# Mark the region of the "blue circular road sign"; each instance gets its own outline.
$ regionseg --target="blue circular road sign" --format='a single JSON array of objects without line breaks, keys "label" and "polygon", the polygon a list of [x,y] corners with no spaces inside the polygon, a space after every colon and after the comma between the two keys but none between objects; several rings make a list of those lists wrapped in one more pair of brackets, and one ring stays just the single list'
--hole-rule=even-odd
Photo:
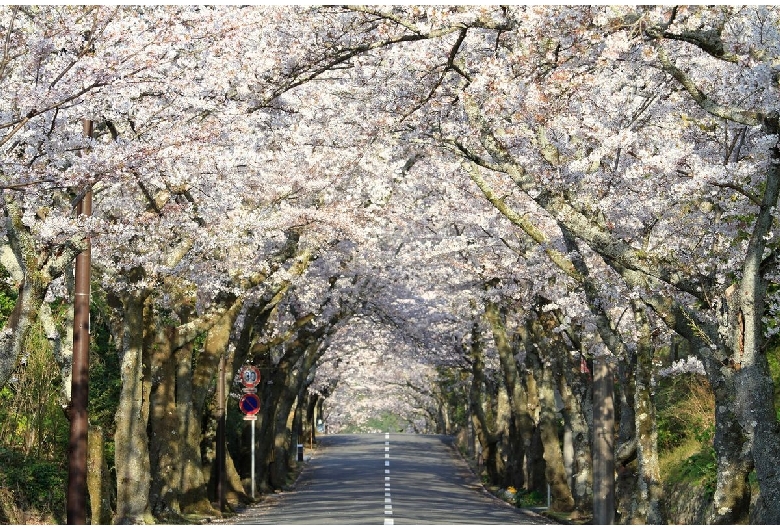
[{"label": "blue circular road sign", "polygon": [[256,394],[244,394],[241,398],[239,404],[241,411],[248,415],[252,415],[257,413],[260,409],[260,397]]}]

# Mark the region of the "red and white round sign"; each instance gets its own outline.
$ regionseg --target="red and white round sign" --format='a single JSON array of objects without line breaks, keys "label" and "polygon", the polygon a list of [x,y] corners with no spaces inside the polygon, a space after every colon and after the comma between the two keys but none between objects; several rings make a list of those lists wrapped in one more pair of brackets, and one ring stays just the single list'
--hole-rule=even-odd
[{"label": "red and white round sign", "polygon": [[254,366],[244,366],[241,370],[241,380],[243,385],[247,387],[254,387],[258,385],[260,381],[260,373],[258,369]]}]

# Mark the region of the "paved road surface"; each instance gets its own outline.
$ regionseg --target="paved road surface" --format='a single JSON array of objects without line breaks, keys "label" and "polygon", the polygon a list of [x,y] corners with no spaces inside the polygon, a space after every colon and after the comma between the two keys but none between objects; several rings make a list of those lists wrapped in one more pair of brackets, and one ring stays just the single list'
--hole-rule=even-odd
[{"label": "paved road surface", "polygon": [[270,524],[274,525],[351,524],[549,524],[548,520],[535,514],[516,509],[484,492],[476,478],[443,437],[396,434],[376,434],[372,435],[329,435],[320,438],[320,445],[302,473],[294,491],[267,497],[263,502],[224,522],[232,524]]}]

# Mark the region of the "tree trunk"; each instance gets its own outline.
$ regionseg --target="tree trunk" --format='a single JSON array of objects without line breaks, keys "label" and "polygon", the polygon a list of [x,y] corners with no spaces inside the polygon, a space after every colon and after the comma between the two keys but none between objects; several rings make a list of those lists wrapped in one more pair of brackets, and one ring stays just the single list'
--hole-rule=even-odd
[{"label": "tree trunk", "polygon": [[275,423],[274,446],[275,455],[274,464],[271,469],[271,483],[274,488],[280,489],[286,485],[287,475],[290,469],[290,461],[295,455],[291,452],[292,436],[292,426],[291,415],[295,413],[293,408],[298,400],[299,395],[307,374],[318,357],[316,354],[320,347],[320,343],[315,341],[306,346],[305,351],[298,358],[297,368],[288,369],[283,390],[276,405],[277,409]]},{"label": "tree trunk", "polygon": [[633,514],[630,524],[665,524],[660,505],[663,495],[658,458],[656,413],[652,385],[652,373],[653,349],[650,327],[644,308],[639,302],[634,301],[632,305],[639,339],[637,346],[635,388],[635,412],[638,468],[637,481],[636,509]]},{"label": "tree trunk", "polygon": [[[196,398],[194,382],[197,369],[193,370],[193,346],[191,341],[186,341],[176,352],[177,374],[176,397],[178,420],[178,428],[181,434],[179,489],[180,495],[179,505],[182,513],[215,513],[208,499],[207,480],[203,472],[201,452],[202,428],[202,417],[205,411],[203,399]],[[205,395],[204,388],[198,394]],[[204,359],[199,359],[199,363],[203,363]]]},{"label": "tree trunk", "polygon": [[285,385],[286,370],[288,366],[285,357],[290,354],[288,352],[276,367],[268,372],[265,377],[267,384],[263,385],[261,413],[258,417],[257,456],[256,463],[258,467],[257,475],[259,492],[269,492],[274,490],[271,478],[271,471],[276,457],[275,448],[276,404],[278,403]]},{"label": "tree trunk", "polygon": [[472,328],[471,349],[472,371],[472,382],[470,390],[470,414],[475,436],[481,447],[481,457],[491,482],[497,484],[501,481],[501,469],[498,456],[498,436],[490,430],[484,405],[487,399],[484,390],[485,384],[484,371],[483,346],[480,338],[479,325],[475,322]]},{"label": "tree trunk", "polygon": [[537,375],[540,408],[539,423],[541,438],[544,447],[545,477],[552,493],[552,509],[556,511],[569,512],[573,510],[575,506],[571,491],[566,476],[559,432],[559,421],[556,403],[554,378],[552,372],[552,368],[545,365],[538,356],[537,352],[532,350],[526,354],[529,361]]},{"label": "tree trunk", "polygon": [[[526,489],[546,495],[547,491],[546,472],[546,464],[544,458],[544,449],[539,422],[541,411],[537,381],[532,370],[528,369],[524,376],[529,415],[534,422],[533,430],[526,448]],[[533,346],[526,339],[526,351]]]},{"label": "tree trunk", "polygon": [[[734,366],[730,366],[728,349],[723,343],[716,343],[718,333],[708,328],[708,324],[697,320],[671,299],[656,297],[644,301],[652,305],[656,315],[662,316],[666,323],[688,342],[692,351],[702,361],[715,401],[715,433],[713,444],[717,461],[717,480],[711,509],[707,517],[707,524],[733,524],[748,518],[750,503],[750,488],[747,481],[753,466],[750,444],[740,423],[734,406],[735,390]],[[729,328],[728,322],[723,322],[721,328]]]},{"label": "tree trunk", "polygon": [[271,469],[270,480],[272,488],[282,490],[287,484],[287,474],[289,470],[289,463],[291,439],[290,414],[297,396],[297,375],[294,370],[290,370],[285,381],[285,385],[277,403],[274,421],[274,461]]},{"label": "tree trunk", "polygon": [[591,454],[591,427],[588,422],[588,413],[592,414],[592,395],[590,389],[581,372],[581,363],[577,361],[566,363],[561,376],[559,387],[564,406],[562,412],[565,424],[571,432],[573,453],[572,457],[571,484],[572,493],[577,511],[585,513],[591,513],[593,500],[593,474]]},{"label": "tree trunk", "polygon": [[216,402],[213,408],[216,431],[214,451],[215,458],[213,462],[214,467],[213,474],[215,488],[214,497],[221,511],[225,508],[224,504],[226,500],[227,486],[227,450],[225,436],[226,406],[227,395],[222,395],[220,388],[226,389],[232,379],[232,374],[227,374],[225,357],[234,321],[233,315],[227,314],[222,317],[209,329],[204,346],[204,355],[215,363],[210,365],[212,372],[217,365],[215,385],[217,391],[214,397]]},{"label": "tree trunk", "polygon": [[502,381],[498,381],[497,388],[495,419],[494,424],[494,430],[498,439],[498,458],[501,463],[501,480],[497,484],[502,487],[514,486],[507,472],[507,467],[508,455],[512,455],[512,448],[513,440],[509,439],[509,435],[513,421],[511,406],[506,388]]},{"label": "tree trunk", "polygon": [[730,389],[732,381],[725,377],[711,377],[709,381],[715,396],[715,430],[713,445],[717,461],[717,479],[712,505],[706,517],[707,524],[716,525],[735,524],[743,522],[748,518],[751,499],[751,489],[747,478],[753,467],[749,445],[732,407],[726,404],[733,398],[734,390]]},{"label": "tree trunk", "polygon": [[513,350],[508,337],[505,323],[496,304],[492,302],[486,302],[485,314],[493,332],[494,341],[496,345],[509,398],[512,412],[512,420],[508,463],[507,468],[508,479],[516,488],[521,489],[525,487],[525,481],[523,465],[525,457],[526,446],[530,444],[530,437],[534,431],[533,421],[528,411],[528,401],[522,379],[519,374]]},{"label": "tree trunk", "polygon": [[[186,513],[206,513],[212,510],[209,500],[214,498],[208,487],[216,485],[212,471],[215,464],[215,451],[214,430],[209,420],[215,420],[213,409],[209,409],[209,405],[215,397],[217,378],[217,368],[221,354],[225,351],[233,324],[239,313],[242,304],[238,301],[234,301],[226,311],[203,323],[202,331],[206,332],[206,339],[203,350],[193,363],[190,340],[194,340],[194,333],[183,339],[179,339],[180,343],[187,346],[182,349],[178,367],[177,399],[181,408],[180,422],[185,424],[186,433],[183,444],[182,453],[183,462],[182,481],[183,498],[181,502],[182,511]],[[179,333],[184,331],[180,326]]]},{"label": "tree trunk", "polygon": [[637,448],[635,404],[636,390],[636,350],[626,350],[623,357],[617,358],[617,372],[619,384],[615,398],[619,399],[616,419],[617,425],[617,437],[614,458],[617,469],[617,479],[615,483],[615,498],[617,522],[621,524],[631,520],[634,510],[635,498],[637,494],[637,482],[635,478],[637,471]]},{"label": "tree trunk", "polygon": [[776,144],[772,149],[763,198],[748,246],[739,287],[738,312],[734,321],[732,345],[734,353],[733,364],[735,368],[735,407],[741,424],[752,445],[753,461],[759,486],[759,495],[750,522],[756,524],[780,524],[780,429],[774,404],[774,385],[769,371],[763,339],[763,319],[767,285],[763,278],[762,263],[767,240],[773,223],[780,193],[780,145]]},{"label": "tree trunk", "polygon": [[593,407],[593,466],[594,470],[593,483],[594,506],[593,513],[593,523],[601,525],[613,525],[615,515],[614,434],[614,415],[613,382],[608,359],[604,357],[594,358]]},{"label": "tree trunk", "polygon": [[87,483],[91,509],[91,525],[106,525],[111,524],[112,513],[111,508],[111,500],[112,488],[109,482],[109,474],[104,451],[104,435],[102,429],[97,426],[90,426],[88,433],[88,448],[89,452],[87,464]]},{"label": "tree trunk", "polygon": [[144,306],[148,294],[139,292],[125,294],[122,299],[124,317],[123,321],[122,344],[120,355],[120,371],[122,383],[116,417],[115,454],[117,477],[117,508],[115,519],[116,524],[141,524],[153,522],[149,506],[150,470],[147,429],[149,411],[148,400],[148,364],[144,365],[143,339],[144,323]]},{"label": "tree trunk", "polygon": [[177,363],[174,353],[173,338],[175,334],[175,329],[162,323],[157,319],[152,319],[153,329],[148,330],[147,334],[151,339],[151,377],[149,447],[151,468],[155,471],[151,482],[150,503],[152,513],[156,516],[166,517],[180,513],[179,497],[181,480],[180,467],[182,463],[181,453],[182,437],[177,409],[176,388]]}]

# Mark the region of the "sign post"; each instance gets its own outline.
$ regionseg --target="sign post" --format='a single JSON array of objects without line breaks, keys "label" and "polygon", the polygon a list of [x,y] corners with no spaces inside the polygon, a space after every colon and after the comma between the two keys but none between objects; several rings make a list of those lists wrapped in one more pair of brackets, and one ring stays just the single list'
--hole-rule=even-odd
[{"label": "sign post", "polygon": [[254,366],[242,366],[241,373],[241,380],[243,387],[243,394],[239,402],[239,407],[245,415],[243,419],[251,421],[251,496],[254,500],[256,492],[255,467],[255,435],[257,414],[260,410],[261,404],[256,387],[260,382],[260,374],[258,369]]},{"label": "sign post", "polygon": [[251,422],[251,443],[252,447],[251,454],[251,495],[254,502],[256,493],[255,466],[256,468],[255,459],[255,437],[256,417],[255,415]]}]

